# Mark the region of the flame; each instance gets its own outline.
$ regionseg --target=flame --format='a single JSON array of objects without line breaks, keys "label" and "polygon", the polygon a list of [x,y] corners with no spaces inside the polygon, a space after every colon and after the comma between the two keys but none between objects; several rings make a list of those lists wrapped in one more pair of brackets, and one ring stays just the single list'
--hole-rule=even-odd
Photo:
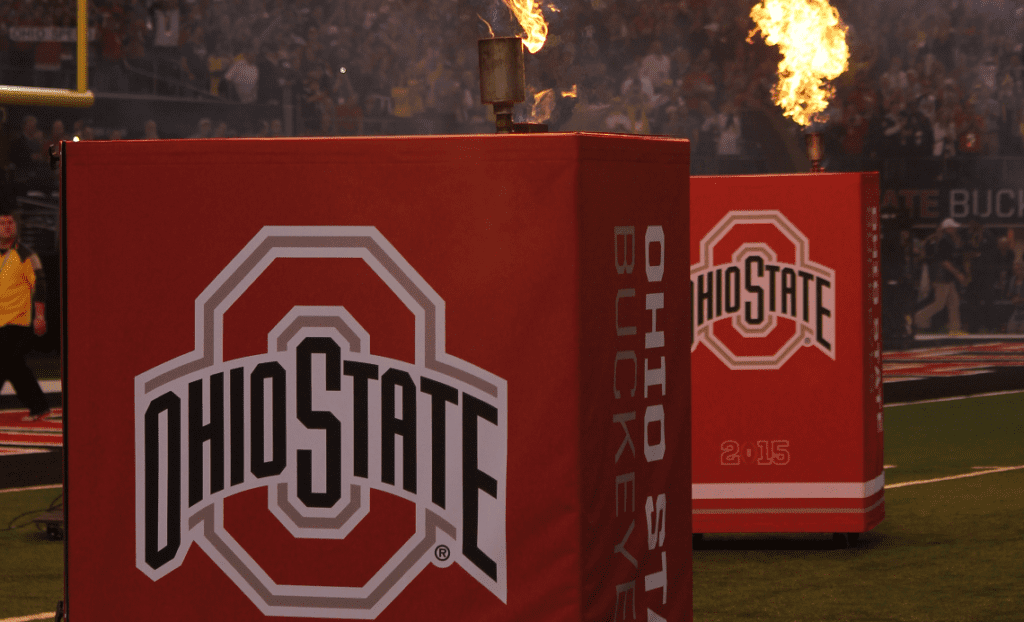
[{"label": "flame", "polygon": [[548,26],[543,16],[540,2],[533,0],[503,0],[524,29],[526,36],[523,43],[531,53],[537,53],[543,46],[546,40],[548,30]]},{"label": "flame", "polygon": [[549,88],[534,94],[534,101],[531,112],[530,119],[531,122],[542,123],[546,122],[551,116],[554,110],[556,101],[553,90]]},{"label": "flame", "polygon": [[577,98],[577,85],[573,85],[570,90],[564,90],[560,93],[562,97],[567,98]]},{"label": "flame", "polygon": [[804,126],[811,125],[827,108],[835,90],[824,80],[833,80],[848,69],[849,49],[846,42],[847,27],[841,20],[837,10],[825,0],[763,0],[750,11],[757,26],[750,34],[752,38],[759,30],[768,45],[777,45],[784,58],[779,63],[779,80],[772,93],[776,104],[783,108],[785,114]]}]

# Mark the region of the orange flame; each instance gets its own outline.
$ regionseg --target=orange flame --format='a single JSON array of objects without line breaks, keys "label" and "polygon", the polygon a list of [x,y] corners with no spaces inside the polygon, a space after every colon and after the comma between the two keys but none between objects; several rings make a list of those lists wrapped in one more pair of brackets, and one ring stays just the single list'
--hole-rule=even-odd
[{"label": "orange flame", "polygon": [[577,85],[573,85],[570,90],[564,90],[560,93],[562,97],[567,98],[576,98],[578,93],[577,89]]},{"label": "orange flame", "polygon": [[820,119],[820,114],[826,110],[834,93],[834,88],[824,82],[835,79],[848,69],[849,49],[846,42],[847,27],[842,21],[836,9],[825,0],[763,0],[750,11],[757,26],[750,34],[752,38],[759,30],[768,45],[777,45],[783,57],[778,70],[779,80],[773,91],[773,100],[784,110],[784,114],[805,127]]},{"label": "orange flame", "polygon": [[543,46],[546,40],[548,30],[548,26],[543,16],[540,3],[533,0],[503,0],[525,31],[524,46],[532,53],[537,53]]}]

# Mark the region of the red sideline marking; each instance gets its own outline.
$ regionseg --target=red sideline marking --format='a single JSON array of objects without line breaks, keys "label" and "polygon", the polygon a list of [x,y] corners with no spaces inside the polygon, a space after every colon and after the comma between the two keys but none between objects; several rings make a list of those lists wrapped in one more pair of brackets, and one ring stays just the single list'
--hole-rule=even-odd
[{"label": "red sideline marking", "polygon": [[51,432],[58,433],[62,431],[62,421],[38,421],[26,422],[21,420],[21,417],[17,417],[16,420],[12,420],[0,418],[0,429],[5,430],[28,430],[40,432]]},{"label": "red sideline marking", "polygon": [[964,344],[960,345],[917,349],[905,351],[891,351],[883,353],[883,378],[888,382],[909,378],[934,377],[949,377],[966,373],[983,373],[995,368],[1024,366],[1024,343],[1017,342],[1011,343]]},{"label": "red sideline marking", "polygon": [[23,417],[29,414],[27,410],[23,409],[0,411],[0,455],[12,455],[22,453],[33,453],[27,448],[34,447],[59,447],[63,446],[62,429],[62,408],[53,408],[47,419],[32,421],[22,421]]},{"label": "red sideline marking", "polygon": [[45,419],[29,422],[22,421],[23,417],[29,414],[28,409],[0,410],[0,426],[38,426],[53,427],[59,430],[62,426],[62,408],[56,407],[51,409],[50,415]]},{"label": "red sideline marking", "polygon": [[36,446],[37,447],[58,447],[62,446],[63,437],[47,434],[34,434],[24,433],[12,434],[0,432],[0,445]]}]

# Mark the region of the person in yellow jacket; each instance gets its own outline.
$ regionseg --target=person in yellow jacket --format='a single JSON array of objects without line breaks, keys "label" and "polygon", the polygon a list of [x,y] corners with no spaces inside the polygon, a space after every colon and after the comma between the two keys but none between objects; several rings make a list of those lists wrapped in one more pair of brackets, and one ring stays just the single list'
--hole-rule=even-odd
[{"label": "person in yellow jacket", "polygon": [[30,346],[32,335],[42,336],[46,333],[45,308],[45,281],[40,260],[34,252],[18,242],[18,224],[13,215],[0,212],[0,388],[9,379],[19,399],[29,408],[29,414],[24,420],[36,420],[48,415],[50,410],[45,397],[36,377],[24,360]]}]

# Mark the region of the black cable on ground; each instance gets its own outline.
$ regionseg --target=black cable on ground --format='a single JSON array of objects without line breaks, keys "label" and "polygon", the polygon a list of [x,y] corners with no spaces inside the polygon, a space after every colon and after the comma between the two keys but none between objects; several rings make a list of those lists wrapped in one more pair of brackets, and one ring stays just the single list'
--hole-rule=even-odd
[{"label": "black cable on ground", "polygon": [[32,524],[33,520],[31,519],[23,524],[17,525],[15,524],[18,520],[28,516],[34,517],[39,514],[52,511],[63,507],[61,500],[63,496],[62,492],[52,501],[48,508],[32,510],[18,515],[11,519],[6,528],[0,529],[0,533],[20,529],[28,526]]}]

